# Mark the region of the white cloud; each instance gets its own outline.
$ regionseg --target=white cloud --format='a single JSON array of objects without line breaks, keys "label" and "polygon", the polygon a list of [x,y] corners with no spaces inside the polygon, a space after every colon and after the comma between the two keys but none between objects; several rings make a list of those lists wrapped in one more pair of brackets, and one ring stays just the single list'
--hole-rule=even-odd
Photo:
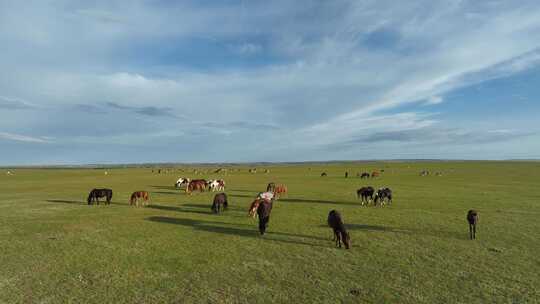
[{"label": "white cloud", "polygon": [[0,132],[0,139],[1,139],[24,142],[37,143],[48,143],[51,142],[47,139],[40,137],[29,136],[23,135],[4,132]]},{"label": "white cloud", "polygon": [[[277,126],[290,131],[284,137],[299,148],[308,149],[348,140],[362,134],[429,127],[440,124],[435,115],[409,110],[405,113],[389,114],[384,112],[403,105],[440,104],[449,91],[496,78],[507,77],[540,64],[540,5],[535,1],[505,2],[426,1],[420,0],[393,6],[391,1],[344,1],[306,4],[287,1],[257,3],[248,2],[239,7],[214,4],[210,7],[189,3],[161,5],[135,1],[120,8],[108,3],[60,2],[55,5],[38,4],[28,7],[16,3],[0,2],[0,43],[5,49],[0,65],[13,72],[0,74],[0,87],[11,105],[14,100],[30,100],[48,109],[48,113],[25,113],[23,126],[20,117],[2,117],[0,129],[32,134],[33,130],[47,130],[60,142],[88,136],[124,136],[127,143],[146,126],[150,131],[141,135],[148,139],[155,134],[180,135],[183,139],[215,135],[215,128],[204,127],[211,123],[221,126],[221,132],[227,134],[231,146],[251,139],[238,122],[252,127],[254,141],[263,136],[279,143],[283,134],[274,130],[279,136],[268,135],[264,126]],[[107,103],[120,105],[134,112],[141,111],[151,115],[127,116],[129,111],[110,111],[93,107]],[[251,66],[246,57],[260,59]],[[128,118],[136,121],[124,123]]]}]

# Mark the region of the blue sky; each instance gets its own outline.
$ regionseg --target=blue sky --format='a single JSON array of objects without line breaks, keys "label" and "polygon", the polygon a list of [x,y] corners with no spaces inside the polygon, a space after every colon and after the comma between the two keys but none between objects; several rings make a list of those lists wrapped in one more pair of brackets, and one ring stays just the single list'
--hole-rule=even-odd
[{"label": "blue sky", "polygon": [[407,1],[398,5],[393,1],[82,1],[45,1],[25,2],[0,0],[0,165],[164,162],[308,161],[313,160],[414,158],[481,159],[540,158],[540,3],[536,1]]}]

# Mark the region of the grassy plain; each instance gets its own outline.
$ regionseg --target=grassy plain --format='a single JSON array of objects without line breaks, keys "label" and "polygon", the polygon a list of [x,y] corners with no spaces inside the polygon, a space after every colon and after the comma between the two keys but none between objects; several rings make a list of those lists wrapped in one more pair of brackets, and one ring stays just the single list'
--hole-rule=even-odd
[{"label": "grassy plain", "polygon": [[[237,166],[226,174],[179,172],[157,174],[146,168],[108,169],[82,169],[19,169],[9,176],[2,170],[0,180],[0,303],[455,303],[540,303],[540,162],[368,162],[359,163],[284,165],[260,167],[257,174],[247,173],[248,167]],[[232,207],[222,215],[210,214],[211,193],[188,195],[172,186],[179,176],[225,178]],[[277,202],[272,213],[268,235],[258,236],[256,222],[245,215],[255,193],[264,190],[269,181],[287,184],[289,195]],[[394,190],[394,205],[385,207],[361,207],[354,192],[362,185],[387,186]],[[335,248],[325,219],[332,208],[340,211],[351,234],[353,247],[349,250]],[[113,205],[88,206],[85,201],[88,191],[95,187],[108,187],[114,190]],[[480,213],[478,240],[469,241],[465,214],[472,207]],[[151,195],[151,205],[145,209],[128,206],[129,195],[136,190],[148,190]],[[355,177],[356,172],[385,169],[380,178],[367,181]],[[443,176],[418,176],[422,169],[443,172]],[[322,171],[329,173],[327,177],[319,177]],[[352,176],[344,178],[345,170]],[[267,167],[271,173],[261,173]]]}]

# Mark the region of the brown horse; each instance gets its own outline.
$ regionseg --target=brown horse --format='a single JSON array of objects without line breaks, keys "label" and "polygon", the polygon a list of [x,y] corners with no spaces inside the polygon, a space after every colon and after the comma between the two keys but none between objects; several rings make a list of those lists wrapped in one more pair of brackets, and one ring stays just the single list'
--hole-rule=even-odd
[{"label": "brown horse", "polygon": [[380,175],[381,174],[377,171],[373,171],[371,174],[371,178],[379,177]]},{"label": "brown horse", "polygon": [[286,195],[288,191],[287,186],[280,184],[281,185],[277,185],[274,189],[275,198],[278,199],[280,196],[285,195]]},{"label": "brown horse", "polygon": [[202,179],[193,179],[195,180],[190,181],[187,187],[186,188],[186,193],[190,194],[195,190],[199,190],[200,192],[204,192],[206,189],[206,180]]},{"label": "brown horse", "polygon": [[256,198],[252,203],[248,211],[248,215],[251,217],[255,218],[257,210],[260,204],[263,200],[264,199]]},{"label": "brown horse", "polygon": [[133,192],[130,198],[130,205],[137,205],[135,206],[139,207],[139,199],[143,199],[142,206],[146,206],[148,205],[149,197],[149,193],[146,191],[135,191],[137,192]]}]

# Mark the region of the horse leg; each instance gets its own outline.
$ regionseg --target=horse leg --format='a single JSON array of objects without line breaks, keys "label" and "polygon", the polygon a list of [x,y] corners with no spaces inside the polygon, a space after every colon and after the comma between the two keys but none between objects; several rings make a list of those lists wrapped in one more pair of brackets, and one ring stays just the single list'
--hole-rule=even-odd
[{"label": "horse leg", "polygon": [[475,237],[476,233],[476,224],[477,223],[473,224],[473,239],[477,238]]},{"label": "horse leg", "polygon": [[471,241],[473,238],[473,233],[472,224],[469,224],[470,236]]}]

